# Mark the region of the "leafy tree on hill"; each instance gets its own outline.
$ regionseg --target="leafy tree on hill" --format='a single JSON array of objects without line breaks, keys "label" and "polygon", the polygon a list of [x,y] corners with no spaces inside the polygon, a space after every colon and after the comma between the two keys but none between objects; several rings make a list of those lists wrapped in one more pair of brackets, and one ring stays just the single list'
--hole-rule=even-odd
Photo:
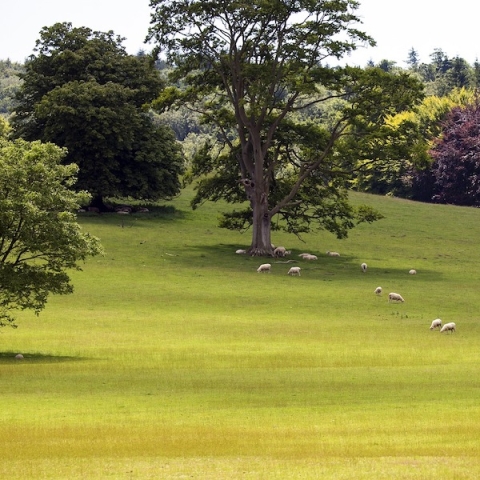
[{"label": "leafy tree on hill", "polygon": [[475,102],[465,107],[456,107],[449,114],[444,125],[441,136],[436,142],[430,153],[434,159],[432,170],[435,181],[435,200],[442,203],[470,206],[480,206],[480,103],[478,97]]},{"label": "leafy tree on hill", "polygon": [[[348,203],[346,182],[354,163],[345,161],[336,148],[337,142],[348,135],[367,145],[375,136],[381,144],[392,132],[384,126],[384,115],[411,106],[421,95],[421,85],[408,75],[386,73],[377,68],[365,69],[347,67],[329,68],[326,61],[343,57],[363,43],[374,44],[373,39],[353,26],[360,20],[354,15],[359,3],[352,0],[320,2],[273,0],[262,2],[229,2],[152,0],[152,26],[149,35],[166,54],[168,64],[174,66],[170,78],[174,85],[182,79],[185,89],[167,88],[155,104],[161,111],[173,105],[186,107],[201,114],[203,121],[216,126],[222,149],[213,149],[207,144],[197,155],[191,174],[199,179],[194,206],[206,200],[224,199],[232,203],[248,203],[248,207],[227,214],[221,223],[224,227],[240,229],[252,226],[251,255],[271,255],[271,229],[279,227],[297,234],[315,227],[324,228],[343,238],[357,221],[375,219],[375,214],[366,208],[356,211]],[[324,124],[302,119],[298,114],[314,105],[326,104],[340,98],[347,100]],[[277,215],[281,221],[272,222]]]},{"label": "leafy tree on hill", "polygon": [[143,108],[162,91],[163,83],[152,59],[143,55],[135,57],[126,54],[120,37],[115,37],[113,33],[93,32],[86,27],[74,28],[69,22],[42,29],[33,54],[28,60],[22,78],[24,82],[17,96],[17,104],[12,122],[15,137],[31,141],[36,140],[54,143],[67,149],[65,163],[76,163],[79,167],[77,188],[90,191],[94,198],[94,204],[102,207],[104,197],[129,196],[138,199],[153,200],[172,197],[179,192],[180,184],[178,177],[184,167],[181,151],[170,128],[156,122]]},{"label": "leafy tree on hill", "polygon": [[45,306],[49,294],[68,294],[74,290],[67,272],[71,269],[80,270],[79,263],[89,256],[100,254],[102,250],[98,240],[87,233],[82,232],[76,221],[75,213],[81,204],[89,201],[89,195],[85,192],[75,193],[72,189],[78,169],[75,164],[61,165],[66,152],[53,144],[43,144],[39,141],[30,143],[23,140],[9,141],[0,137],[0,328],[7,325],[15,326],[12,310],[32,309],[38,314]]}]

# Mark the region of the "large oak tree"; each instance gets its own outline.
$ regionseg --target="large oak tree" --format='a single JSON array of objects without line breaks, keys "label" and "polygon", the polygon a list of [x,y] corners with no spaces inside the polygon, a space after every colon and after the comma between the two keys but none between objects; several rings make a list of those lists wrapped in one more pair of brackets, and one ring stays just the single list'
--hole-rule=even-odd
[{"label": "large oak tree", "polygon": [[[157,101],[157,108],[164,109],[176,104],[186,106],[202,115],[203,121],[216,125],[224,148],[215,150],[205,148],[193,166],[193,174],[201,177],[194,203],[224,198],[231,202],[249,201],[249,208],[233,212],[225,218],[223,225],[236,228],[252,225],[251,255],[272,255],[271,240],[272,220],[277,214],[281,220],[277,224],[294,233],[306,231],[315,225],[344,237],[360,216],[349,204],[345,187],[349,170],[357,161],[346,161],[337,147],[348,134],[364,144],[363,153],[371,143],[377,148],[392,132],[384,124],[385,115],[410,106],[421,96],[421,86],[407,74],[388,74],[380,70],[345,67],[329,68],[328,62],[340,59],[361,45],[374,43],[370,37],[356,28],[359,21],[355,14],[359,2],[351,0],[318,1],[294,0],[233,1],[229,0],[195,1],[152,0],[152,24],[148,38],[156,43],[158,52],[163,52],[174,69],[171,77],[181,88],[166,89]],[[339,98],[346,100],[333,116],[321,123],[300,119],[298,112],[328,103]],[[372,213],[361,210],[361,219],[374,219]]]},{"label": "large oak tree", "polygon": [[144,107],[160,93],[164,85],[152,59],[145,55],[129,56],[122,45],[123,39],[110,32],[96,32],[84,27],[75,28],[69,23],[60,23],[42,29],[33,54],[26,63],[22,86],[17,95],[17,105],[12,122],[15,136],[31,141],[40,140],[68,148],[65,163],[76,163],[79,167],[77,188],[88,190],[100,205],[104,197],[128,196],[139,199],[153,200],[170,197],[178,193],[180,185],[178,176],[184,167],[181,151],[170,128],[156,123]]}]

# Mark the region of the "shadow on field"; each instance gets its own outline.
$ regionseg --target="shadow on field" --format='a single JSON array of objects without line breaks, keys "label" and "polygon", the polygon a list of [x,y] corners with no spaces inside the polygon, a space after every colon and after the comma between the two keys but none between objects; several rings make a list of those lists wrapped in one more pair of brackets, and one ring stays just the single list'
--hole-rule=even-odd
[{"label": "shadow on field", "polygon": [[[0,364],[11,363],[35,363],[39,364],[42,363],[57,363],[79,361],[86,359],[81,357],[66,356],[56,355],[52,355],[37,353],[23,353],[8,351],[10,352],[0,352]],[[20,354],[23,357],[17,358]]]},{"label": "shadow on field", "polygon": [[[289,268],[293,266],[300,266],[303,279],[328,279],[357,276],[366,279],[376,279],[380,281],[384,278],[402,278],[413,281],[420,278],[432,281],[440,281],[443,275],[441,271],[432,269],[421,269],[414,275],[409,274],[412,262],[406,260],[404,268],[392,268],[386,263],[376,263],[372,261],[368,262],[368,270],[364,273],[361,269],[361,261],[357,257],[345,255],[338,257],[331,257],[324,253],[314,252],[318,260],[307,261],[298,256],[304,250],[292,250],[291,254],[284,258],[264,257],[251,257],[245,254],[236,254],[236,249],[243,249],[247,247],[237,244],[225,244],[221,243],[214,245],[200,245],[188,247],[197,259],[203,259],[205,266],[215,265],[217,269],[229,270],[236,265],[242,266],[254,272],[259,265],[265,263],[270,263],[272,267],[271,273],[286,274]],[[192,258],[188,255],[176,257],[177,262],[191,264]],[[308,276],[309,272],[313,275]]]},{"label": "shadow on field", "polygon": [[97,213],[93,212],[82,212],[77,214],[78,218],[82,218],[86,221],[91,220],[98,220],[107,221],[108,223],[119,222],[121,226],[129,227],[142,225],[139,221],[171,220],[184,219],[188,214],[187,212],[177,209],[173,206],[169,205],[141,205],[149,210],[145,212],[132,210],[132,213],[126,214],[120,214],[114,211]]}]

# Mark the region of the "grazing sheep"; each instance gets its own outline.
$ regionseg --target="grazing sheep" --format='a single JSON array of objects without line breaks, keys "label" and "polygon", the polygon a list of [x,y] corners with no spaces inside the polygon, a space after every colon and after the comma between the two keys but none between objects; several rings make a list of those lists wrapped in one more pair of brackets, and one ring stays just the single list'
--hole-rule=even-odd
[{"label": "grazing sheep", "polygon": [[271,273],[271,264],[263,264],[259,266],[257,270],[258,273],[265,272]]},{"label": "grazing sheep", "polygon": [[411,269],[409,272],[409,274],[414,275],[417,273],[415,269]]},{"label": "grazing sheep", "polygon": [[442,322],[441,319],[436,319],[432,321],[430,328],[430,330],[434,330],[435,328],[439,328],[442,326]]},{"label": "grazing sheep", "polygon": [[366,273],[368,267],[366,263],[362,263],[361,266],[362,271],[365,273]]},{"label": "grazing sheep", "polygon": [[247,250],[243,249],[239,249],[234,253],[239,254],[246,254],[247,252]]},{"label": "grazing sheep", "polygon": [[301,270],[301,268],[297,266],[293,266],[295,267],[291,267],[288,272],[288,275],[294,275],[301,276],[300,272]]},{"label": "grazing sheep", "polygon": [[392,293],[394,292],[390,293],[389,294],[389,302],[394,301],[404,302],[404,300],[403,298],[400,294],[396,293]]},{"label": "grazing sheep", "polygon": [[444,324],[440,331],[441,333],[449,331],[453,333],[454,332],[456,331],[456,324],[453,322],[448,323]]},{"label": "grazing sheep", "polygon": [[280,246],[275,248],[273,253],[275,257],[284,257],[291,254],[291,251],[287,251],[284,246]]},{"label": "grazing sheep", "polygon": [[376,295],[380,295],[382,292],[382,286],[381,288],[380,286],[376,288],[374,292]]},{"label": "grazing sheep", "polygon": [[314,260],[318,260],[318,257],[314,255],[310,254],[306,255],[305,254],[302,258],[305,260],[310,261]]},{"label": "grazing sheep", "polygon": [[334,252],[328,251],[325,253],[329,256],[336,257],[340,257],[340,254],[338,252]]}]

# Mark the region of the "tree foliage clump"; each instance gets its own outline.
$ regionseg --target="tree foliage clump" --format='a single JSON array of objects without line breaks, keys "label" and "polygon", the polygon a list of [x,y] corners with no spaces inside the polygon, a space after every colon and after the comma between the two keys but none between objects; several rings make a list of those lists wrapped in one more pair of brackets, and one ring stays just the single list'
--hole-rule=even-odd
[{"label": "tree foliage clump", "polygon": [[66,151],[52,144],[44,144],[38,141],[29,143],[23,140],[8,141],[0,137],[0,326],[15,325],[12,310],[32,309],[37,314],[44,308],[49,294],[68,294],[74,291],[67,272],[70,268],[80,270],[79,262],[103,252],[98,239],[82,231],[76,220],[76,210],[89,199],[88,193],[73,191],[78,169],[75,164],[61,165]]},{"label": "tree foliage clump", "polygon": [[[403,111],[391,116],[387,116],[385,120],[388,125],[397,131],[394,141],[383,144],[376,161],[367,160],[359,162],[361,167],[355,175],[352,184],[353,188],[363,191],[379,194],[387,194],[429,202],[432,198],[432,184],[428,187],[433,159],[430,154],[434,141],[441,135],[443,122],[451,110],[457,106],[466,106],[474,100],[474,92],[462,88],[455,89],[446,97],[429,96],[409,111]],[[355,152],[357,147],[353,144],[352,148]]]},{"label": "tree foliage clump", "polygon": [[161,93],[164,84],[150,56],[128,56],[122,44],[123,39],[110,32],[96,32],[84,27],[74,29],[69,22],[43,28],[33,54],[26,63],[22,86],[17,95],[17,104],[12,122],[15,137],[30,141],[37,140],[54,143],[67,149],[65,163],[76,163],[79,167],[77,188],[88,190],[100,204],[104,197],[130,196],[134,198],[152,200],[171,197],[178,193],[180,186],[178,177],[183,167],[181,149],[169,128],[156,122],[144,107]]},{"label": "tree foliage clump", "polygon": [[[322,1],[318,2],[273,0],[257,3],[195,0],[190,2],[162,0],[152,0],[152,27],[149,36],[166,55],[168,63],[173,66],[170,79],[174,86],[181,80],[184,88],[167,88],[155,103],[159,111],[180,105],[199,113],[203,122],[215,125],[221,148],[198,150],[191,172],[200,179],[194,204],[222,198],[234,203],[247,202],[247,208],[227,214],[222,224],[230,228],[252,227],[252,242],[248,253],[254,255],[271,255],[271,229],[279,226],[293,233],[301,233],[314,227],[325,228],[343,238],[359,218],[347,199],[347,179],[355,162],[347,161],[336,146],[347,136],[372,140],[383,127],[380,138],[386,139],[394,130],[384,126],[384,116],[409,107],[421,97],[421,85],[408,75],[386,73],[381,70],[346,67],[329,68],[328,59],[339,59],[363,44],[375,44],[370,37],[356,28],[359,18],[354,14],[359,4],[354,0]],[[345,100],[328,122],[323,124],[300,118],[299,113],[319,105],[326,105],[339,99]],[[361,217],[374,219],[374,214]],[[364,139],[364,150],[369,146]],[[273,224],[273,217],[280,219]]]},{"label": "tree foliage clump", "polygon": [[441,137],[435,143],[431,151],[434,162],[432,166],[432,172],[434,179],[434,200],[443,203],[468,206],[480,206],[480,103],[478,97],[475,102],[463,108],[459,107],[453,108],[449,114],[444,124]]},{"label": "tree foliage clump", "polygon": [[16,94],[20,87],[22,82],[19,76],[24,70],[23,65],[13,61],[8,60],[0,60],[0,115],[6,117],[10,115],[13,110],[15,104],[14,99]]}]

